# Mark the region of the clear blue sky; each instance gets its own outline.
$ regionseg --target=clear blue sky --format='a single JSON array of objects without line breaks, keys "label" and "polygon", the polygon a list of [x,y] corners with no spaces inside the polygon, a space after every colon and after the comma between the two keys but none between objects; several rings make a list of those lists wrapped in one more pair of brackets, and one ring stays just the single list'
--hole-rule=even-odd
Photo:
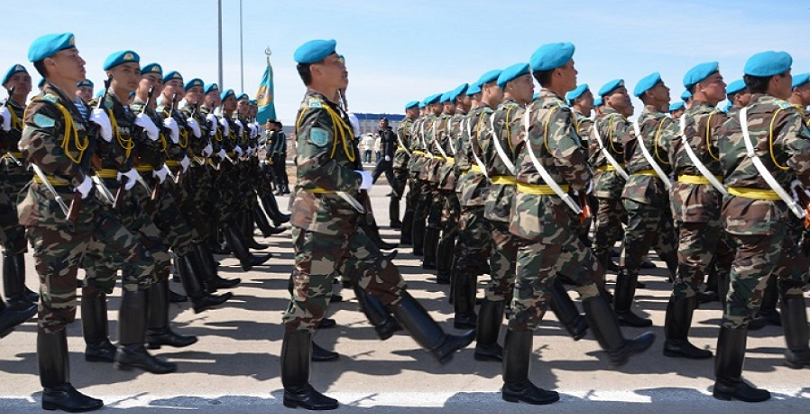
[{"label": "clear blue sky", "polygon": [[[264,49],[269,46],[273,51],[277,115],[287,124],[292,122],[305,89],[297,76],[292,52],[307,39],[332,38],[338,40],[338,52],[346,56],[350,80],[348,96],[351,111],[400,113],[405,102],[452,89],[460,83],[474,81],[485,71],[527,61],[535,49],[546,42],[571,41],[578,47],[574,58],[581,83],[588,83],[594,90],[613,78],[625,78],[630,90],[640,78],[657,70],[672,90],[673,102],[681,95],[683,73],[697,63],[717,60],[728,83],[740,77],[745,60],[754,53],[768,49],[789,51],[794,57],[793,73],[810,72],[807,24],[810,13],[809,2],[632,0],[628,1],[552,1],[507,0],[427,1],[317,0],[299,1],[243,0],[245,93],[254,95],[264,68]],[[144,0],[140,1],[96,0],[65,1],[27,0],[4,5],[3,29],[0,33],[0,68],[4,73],[13,63],[26,63],[35,83],[40,79],[26,59],[29,43],[42,34],[67,31],[76,33],[77,45],[87,63],[88,78],[97,83],[103,78],[102,63],[111,52],[129,48],[141,54],[143,64],[157,61],[167,70],[179,70],[187,80],[198,76],[208,83],[217,80],[217,0]],[[239,37],[239,0],[223,0],[224,86],[240,92]]]}]

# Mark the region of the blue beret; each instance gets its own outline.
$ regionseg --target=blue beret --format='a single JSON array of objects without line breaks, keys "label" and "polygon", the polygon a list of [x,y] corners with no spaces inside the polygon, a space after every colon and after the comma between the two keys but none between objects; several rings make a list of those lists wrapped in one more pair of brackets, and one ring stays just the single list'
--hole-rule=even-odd
[{"label": "blue beret", "polygon": [[210,83],[204,86],[204,93],[207,94],[211,92],[219,92],[219,88],[217,83]]},{"label": "blue beret", "polygon": [[425,98],[424,102],[427,105],[433,104],[439,102],[440,98],[441,98],[442,94],[435,94]]},{"label": "blue beret", "polygon": [[722,110],[723,112],[727,112],[730,110],[733,105],[731,101],[727,101]]},{"label": "blue beret", "polygon": [[425,108],[426,105],[424,101],[420,101],[422,102],[419,102],[419,108],[421,109]]},{"label": "blue beret", "polygon": [[478,83],[478,84],[482,86],[485,84],[496,81],[502,72],[501,70],[492,70],[485,73],[479,78]]},{"label": "blue beret", "polygon": [[588,84],[581,84],[574,89],[566,93],[565,97],[569,104],[574,100],[578,98],[587,91],[589,90],[589,88]]},{"label": "blue beret", "polygon": [[414,107],[419,106],[420,102],[418,101],[409,101],[405,106],[405,108],[406,110]]},{"label": "blue beret", "polygon": [[8,70],[0,83],[0,85],[3,85],[7,83],[12,76],[18,73],[28,73],[25,67],[19,64],[15,64]]},{"label": "blue beret", "polygon": [[503,89],[507,83],[523,75],[530,74],[530,68],[529,64],[525,63],[520,63],[508,67],[501,72],[497,79],[498,86]]},{"label": "blue beret", "polygon": [[726,90],[726,94],[729,95],[735,94],[745,89],[746,87],[744,81],[740,79],[733,82],[728,85],[727,86]]},{"label": "blue beret", "polygon": [[639,98],[647,91],[653,88],[657,84],[662,81],[659,72],[655,72],[646,76],[639,81],[634,89],[634,96],[639,97]]},{"label": "blue beret", "polygon": [[249,97],[246,93],[243,93],[237,97],[237,100],[250,100]]},{"label": "blue beret", "polygon": [[44,87],[45,83],[45,78],[42,78],[38,83],[37,85],[39,89],[40,88]]},{"label": "blue beret", "polygon": [[93,88],[94,86],[93,82],[88,79],[86,79],[77,83],[77,87],[89,87]]},{"label": "blue beret", "polygon": [[681,99],[685,101],[692,98],[692,93],[687,90],[680,95]]},{"label": "blue beret", "polygon": [[28,57],[29,61],[36,62],[52,56],[59,51],[75,47],[75,36],[71,33],[62,33],[60,34],[51,34],[40,37],[35,40],[29,48]]},{"label": "blue beret", "polygon": [[466,93],[469,87],[468,83],[463,83],[453,90],[453,95],[452,99],[454,100],[456,99],[461,95]]},{"label": "blue beret", "polygon": [[477,94],[482,92],[481,91],[480,84],[477,82],[472,83],[474,84],[469,85],[469,86],[466,92],[467,95],[470,96]]},{"label": "blue beret", "polygon": [[163,71],[161,65],[157,63],[151,63],[142,67],[141,72],[142,75],[148,73],[154,73],[161,77],[161,79],[163,75]]},{"label": "blue beret", "polygon": [[605,96],[609,94],[616,89],[624,86],[624,79],[615,79],[608,82],[601,87],[598,92],[598,96]]},{"label": "blue beret", "polygon": [[235,93],[232,89],[228,89],[228,90],[222,92],[220,96],[221,101],[224,101],[230,97],[231,97],[235,99],[236,98]]},{"label": "blue beret", "polygon": [[100,89],[96,91],[95,97],[98,98],[99,98],[104,94],[105,90],[104,88],[100,88]]},{"label": "blue beret", "polygon": [[803,85],[809,82],[810,80],[810,73],[805,73],[803,74],[794,75],[793,77],[792,88],[795,88]]},{"label": "blue beret", "polygon": [[684,108],[685,107],[685,103],[681,101],[673,103],[669,107],[669,112],[671,112],[679,110]]},{"label": "blue beret", "polygon": [[297,63],[308,64],[319,62],[335,52],[336,44],[336,40],[311,40],[298,47],[294,53],[294,59]]},{"label": "blue beret", "polygon": [[139,55],[135,52],[130,50],[121,51],[115,52],[108,56],[104,62],[103,66],[103,70],[108,70],[116,66],[126,63],[139,63],[140,59]]},{"label": "blue beret", "polygon": [[449,91],[442,94],[441,95],[439,102],[442,103],[442,104],[447,102],[450,101],[450,95],[452,92],[453,91]]},{"label": "blue beret", "polygon": [[537,93],[534,93],[533,98],[533,100],[537,100],[539,96],[539,92],[535,92]]},{"label": "blue beret", "polygon": [[202,80],[198,78],[195,78],[188,81],[184,86],[185,91],[194,87],[204,87],[204,84]]},{"label": "blue beret", "polygon": [[564,66],[572,57],[575,51],[575,46],[569,42],[557,43],[546,44],[538,48],[532,55],[530,60],[530,64],[533,71],[546,71],[558,68]]},{"label": "blue beret", "polygon": [[172,80],[179,80],[182,84],[183,82],[183,78],[181,74],[179,72],[175,71],[169,71],[163,78],[163,82],[165,83]]},{"label": "blue beret", "polygon": [[718,62],[709,62],[705,63],[702,63],[693,67],[684,75],[683,82],[684,87],[688,89],[707,78],[711,75],[719,70],[719,66]]},{"label": "blue beret", "polygon": [[594,98],[594,107],[604,106],[603,98],[601,96]]},{"label": "blue beret", "polygon": [[788,53],[784,52],[767,51],[756,54],[748,59],[744,67],[744,74],[751,76],[762,77],[767,77],[783,73],[792,67],[792,58]]}]

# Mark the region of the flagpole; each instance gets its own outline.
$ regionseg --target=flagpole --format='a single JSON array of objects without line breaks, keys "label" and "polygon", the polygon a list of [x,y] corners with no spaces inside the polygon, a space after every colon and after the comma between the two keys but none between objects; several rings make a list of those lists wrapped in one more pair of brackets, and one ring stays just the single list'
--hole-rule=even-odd
[{"label": "flagpole", "polygon": [[240,25],[240,72],[241,72],[240,76],[240,80],[241,92],[244,93],[244,69],[243,46],[243,21],[242,4],[242,0],[239,1]]},{"label": "flagpole", "polygon": [[218,81],[220,89],[224,91],[223,78],[223,57],[222,26],[222,0],[218,0]]}]

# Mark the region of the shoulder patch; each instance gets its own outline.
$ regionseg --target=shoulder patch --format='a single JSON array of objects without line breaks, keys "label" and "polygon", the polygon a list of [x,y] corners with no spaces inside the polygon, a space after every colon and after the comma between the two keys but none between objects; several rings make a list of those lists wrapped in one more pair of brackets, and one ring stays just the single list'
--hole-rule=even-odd
[{"label": "shoulder patch", "polygon": [[38,113],[33,116],[32,122],[39,127],[44,128],[51,128],[56,124],[54,119],[40,113]]},{"label": "shoulder patch", "polygon": [[322,108],[322,104],[320,101],[316,100],[311,100],[309,103],[309,108]]},{"label": "shoulder patch", "polygon": [[324,129],[316,127],[310,128],[310,139],[314,145],[319,147],[323,147],[327,145],[330,139],[330,132]]},{"label": "shoulder patch", "polygon": [[58,99],[57,97],[51,94],[47,94],[38,99],[45,101],[53,103],[57,103]]},{"label": "shoulder patch", "polygon": [[791,108],[795,108],[795,106],[789,102],[784,100],[778,99],[776,102],[780,108],[785,109]]}]

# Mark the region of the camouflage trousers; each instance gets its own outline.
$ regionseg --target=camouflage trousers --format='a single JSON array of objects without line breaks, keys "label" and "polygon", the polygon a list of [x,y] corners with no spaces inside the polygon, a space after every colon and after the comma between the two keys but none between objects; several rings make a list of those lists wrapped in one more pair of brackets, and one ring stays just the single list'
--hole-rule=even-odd
[{"label": "camouflage trousers", "polygon": [[[414,214],[414,222],[426,221],[429,217],[436,200],[434,200],[435,186],[428,181],[421,180],[419,183],[419,192]],[[432,228],[440,228],[440,223],[436,223],[434,221]],[[440,222],[440,210],[439,212],[439,222]],[[431,223],[426,224],[430,225]]]},{"label": "camouflage trousers", "polygon": [[608,252],[612,248],[616,241],[621,240],[623,233],[622,223],[625,213],[621,198],[604,198],[598,197],[598,208],[596,216],[596,225],[595,238],[593,246],[594,252],[598,257]]},{"label": "camouflage trousers", "polygon": [[445,203],[445,194],[438,190],[437,186],[433,185],[432,190],[429,196],[431,201],[429,208],[427,219],[427,228],[433,228],[431,229],[441,230],[443,226],[442,225],[443,211]]},{"label": "camouflage trousers", "polygon": [[727,233],[723,229],[719,218],[706,222],[688,222],[680,223],[678,227],[679,234],[678,239],[678,263],[673,292],[674,298],[693,297],[699,290],[700,285],[709,271],[709,267],[713,262],[719,274],[727,274],[734,259],[734,252],[730,245]]},{"label": "camouflage trousers", "polygon": [[492,243],[492,230],[490,222],[484,218],[484,206],[473,206],[471,207],[463,207],[459,219],[459,232],[455,250],[455,261],[454,270],[461,275],[480,275],[491,271],[487,262],[490,255]]},{"label": "camouflage trousers", "polygon": [[394,305],[399,302],[405,283],[395,265],[385,259],[382,253],[360,228],[352,234],[344,234],[330,235],[293,228],[292,233],[295,258],[295,266],[293,272],[293,292],[290,303],[283,317],[286,332],[301,330],[313,332],[324,316],[331,298],[333,281],[339,270],[347,277],[368,293],[376,297],[385,305]]},{"label": "camouflage trousers", "polygon": [[[123,199],[117,209],[109,211],[119,222],[136,237],[139,243],[150,253],[154,260],[154,281],[162,281],[167,280],[170,274],[170,257],[167,249],[162,240],[160,231],[146,211],[146,204],[149,196],[141,185],[137,185],[130,190],[122,194]],[[118,264],[111,260],[98,260],[85,256],[82,260],[81,267],[85,269],[87,277],[86,284],[91,285],[102,292],[111,293],[115,285],[115,276],[119,268]],[[105,184],[114,195],[117,191],[118,185],[115,179],[104,179]],[[106,257],[114,257],[115,251],[107,251]]]},{"label": "camouflage trousers", "polygon": [[5,157],[0,163],[0,241],[7,255],[12,255],[27,252],[27,243],[25,237],[25,229],[19,222],[17,207],[18,197],[25,187],[31,180],[31,173],[25,170],[22,166],[18,166],[9,159]]},{"label": "camouflage trousers", "polygon": [[492,244],[490,256],[490,281],[485,290],[486,299],[492,302],[506,301],[508,305],[511,302],[515,281],[515,274],[517,255],[517,247],[515,241],[516,237],[509,232],[509,223],[491,221],[492,233],[491,232]]},{"label": "camouflage trousers", "polygon": [[186,199],[182,200],[180,207],[189,225],[193,227],[200,236],[207,237],[209,230],[210,223],[216,220],[216,217],[211,217],[214,210],[213,205],[210,199],[213,183],[212,169],[208,166],[193,166],[189,171],[190,180],[184,180],[182,183],[189,195]]},{"label": "camouflage trousers", "polygon": [[[601,294],[597,281],[604,280],[604,269],[596,259],[590,249],[585,246],[571,227],[566,226],[546,232],[546,236],[533,240],[528,240],[516,237],[517,250],[515,286],[511,303],[512,313],[509,319],[509,328],[518,331],[536,330],[548,307],[550,298],[549,292],[558,274],[565,275],[577,285],[576,289],[582,301],[592,300]],[[566,214],[564,211],[557,214]]]},{"label": "camouflage trousers", "polygon": [[214,173],[214,186],[210,195],[218,223],[223,223],[229,221],[237,212],[237,202],[236,201],[239,196],[238,186],[235,184],[238,179],[238,175],[233,165],[226,161],[220,163],[220,169]]},{"label": "camouflage trousers", "polygon": [[150,201],[147,205],[146,211],[153,220],[160,233],[165,245],[169,246],[176,255],[183,256],[192,253],[196,243],[201,239],[200,234],[189,223],[186,219],[186,214],[181,210],[180,205],[174,195],[182,192],[181,186],[168,179],[161,186],[160,193],[156,200]]},{"label": "camouflage trousers", "polygon": [[454,231],[458,228],[459,217],[461,212],[461,208],[457,193],[454,191],[447,191],[443,190],[439,192],[442,201],[441,214],[441,227],[444,232],[448,233]]},{"label": "camouflage trousers", "polygon": [[678,260],[675,250],[676,244],[672,213],[669,208],[644,204],[628,199],[623,199],[624,208],[627,213],[627,226],[625,230],[625,240],[620,262],[620,266],[637,275],[644,259],[651,247],[655,250],[659,257],[666,262],[667,267],[674,279],[677,270]]},{"label": "camouflage trousers", "polygon": [[[75,320],[77,301],[76,290],[77,270],[81,263],[103,263],[123,270],[123,289],[129,291],[146,290],[151,284],[156,262],[147,249],[138,241],[138,237],[125,228],[107,209],[94,200],[88,199],[83,202],[75,227],[71,230],[55,203],[51,203],[53,219],[41,225],[27,226],[27,237],[32,246],[36,272],[39,276],[41,299],[39,305],[38,328],[40,332],[51,333],[60,331]],[[110,286],[115,284],[115,271],[101,274],[88,274],[88,279],[97,285]],[[68,197],[70,193],[64,192],[61,197]],[[42,200],[45,195],[34,195]]]},{"label": "camouflage trousers", "polygon": [[388,184],[392,184],[392,188],[396,198],[400,199],[404,195],[405,191],[406,182],[408,182],[409,172],[407,169],[398,168],[394,168],[393,173],[395,178],[395,182]]}]

